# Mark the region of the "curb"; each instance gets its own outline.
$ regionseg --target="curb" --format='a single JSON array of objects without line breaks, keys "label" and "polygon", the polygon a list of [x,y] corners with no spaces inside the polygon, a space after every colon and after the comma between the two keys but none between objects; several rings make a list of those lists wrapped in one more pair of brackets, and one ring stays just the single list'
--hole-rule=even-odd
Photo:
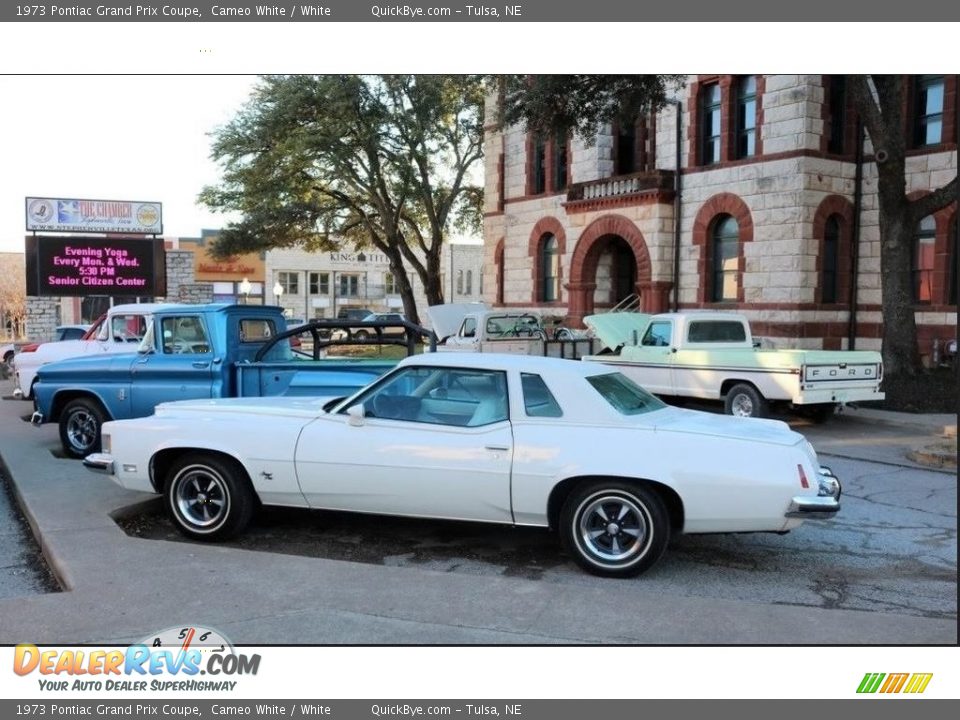
[{"label": "curb", "polygon": [[[925,414],[915,414],[866,408],[860,408],[848,406],[840,415],[857,421],[901,427],[912,427],[929,430],[933,433],[950,436],[956,436],[956,417],[945,413]],[[953,418],[953,424],[949,420]]]}]

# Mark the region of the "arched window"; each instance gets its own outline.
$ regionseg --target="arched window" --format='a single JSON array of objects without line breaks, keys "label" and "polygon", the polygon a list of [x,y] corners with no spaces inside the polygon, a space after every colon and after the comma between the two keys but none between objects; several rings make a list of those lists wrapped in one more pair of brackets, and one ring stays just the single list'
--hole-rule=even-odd
[{"label": "arched window", "polygon": [[913,289],[914,301],[918,303],[930,303],[932,299],[932,285],[934,265],[936,225],[934,217],[930,215],[923,218],[918,224],[915,235],[913,258]]},{"label": "arched window", "polygon": [[838,272],[842,219],[839,215],[834,214],[827,219],[824,228],[823,253],[821,259],[821,303],[835,303],[839,301],[839,272]]},{"label": "arched window", "polygon": [[737,222],[731,215],[720,215],[714,222],[711,235],[712,247],[712,275],[711,300],[715,302],[723,302],[734,301],[738,300],[739,280],[738,274],[739,266],[739,227]]},{"label": "arched window", "polygon": [[468,295],[472,295],[473,275],[472,270],[466,270],[466,284],[465,293]]},{"label": "arched window", "polygon": [[553,302],[559,300],[559,268],[560,258],[557,238],[553,234],[548,234],[543,239],[541,244],[540,263],[542,283],[540,298],[541,302]]},{"label": "arched window", "polygon": [[456,292],[458,295],[462,295],[464,290],[464,283],[463,270],[459,270],[457,274],[457,279]]}]

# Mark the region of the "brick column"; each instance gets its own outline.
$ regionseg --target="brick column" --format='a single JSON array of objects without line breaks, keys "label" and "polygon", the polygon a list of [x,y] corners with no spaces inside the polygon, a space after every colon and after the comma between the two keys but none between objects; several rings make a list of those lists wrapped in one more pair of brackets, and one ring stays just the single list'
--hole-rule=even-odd
[{"label": "brick column", "polygon": [[641,300],[641,308],[644,313],[656,314],[669,311],[669,301],[670,293],[673,287],[673,283],[664,281],[639,282],[636,287]]},{"label": "brick column", "polygon": [[582,318],[593,313],[593,295],[597,286],[596,282],[570,282],[565,286],[568,298],[568,322],[571,327],[580,328],[584,327]]}]

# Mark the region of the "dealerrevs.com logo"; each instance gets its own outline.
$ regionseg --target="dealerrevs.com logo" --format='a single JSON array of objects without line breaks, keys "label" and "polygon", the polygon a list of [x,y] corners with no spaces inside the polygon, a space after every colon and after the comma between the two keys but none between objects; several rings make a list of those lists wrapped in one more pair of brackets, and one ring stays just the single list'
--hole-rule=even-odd
[{"label": "dealerrevs.com logo", "polygon": [[77,649],[73,650],[42,650],[33,644],[19,644],[15,649],[13,670],[16,675],[25,677],[37,672],[39,688],[46,691],[193,691],[233,691],[238,683],[232,677],[258,674],[261,658],[259,654],[248,655],[237,652],[226,638],[216,631],[196,626],[168,628],[122,650]]},{"label": "dealerrevs.com logo", "polygon": [[933,676],[933,673],[871,673],[867,672],[864,676],[856,692],[860,694],[871,694],[875,693],[890,694],[919,694],[924,692]]}]

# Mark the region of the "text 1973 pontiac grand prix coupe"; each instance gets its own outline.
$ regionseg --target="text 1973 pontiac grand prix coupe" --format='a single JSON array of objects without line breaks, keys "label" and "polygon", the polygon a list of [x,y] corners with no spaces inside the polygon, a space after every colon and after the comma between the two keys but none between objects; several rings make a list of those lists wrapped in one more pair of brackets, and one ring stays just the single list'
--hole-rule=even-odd
[{"label": "text 1973 pontiac grand prix coupe", "polygon": [[353,396],[339,399],[269,398],[182,401],[159,405],[154,416],[104,424],[103,451],[86,457],[85,466],[107,474],[126,488],[161,494],[176,526],[190,538],[216,540],[238,533],[249,522],[258,500],[264,504],[546,527],[558,530],[564,547],[581,567],[595,574],[621,577],[639,574],[659,560],[672,533],[785,532],[808,518],[830,517],[839,510],[840,483],[829,470],[820,466],[810,444],[779,421],[733,418],[668,407],[621,374],[604,365],[529,356],[439,353],[413,356]]}]

